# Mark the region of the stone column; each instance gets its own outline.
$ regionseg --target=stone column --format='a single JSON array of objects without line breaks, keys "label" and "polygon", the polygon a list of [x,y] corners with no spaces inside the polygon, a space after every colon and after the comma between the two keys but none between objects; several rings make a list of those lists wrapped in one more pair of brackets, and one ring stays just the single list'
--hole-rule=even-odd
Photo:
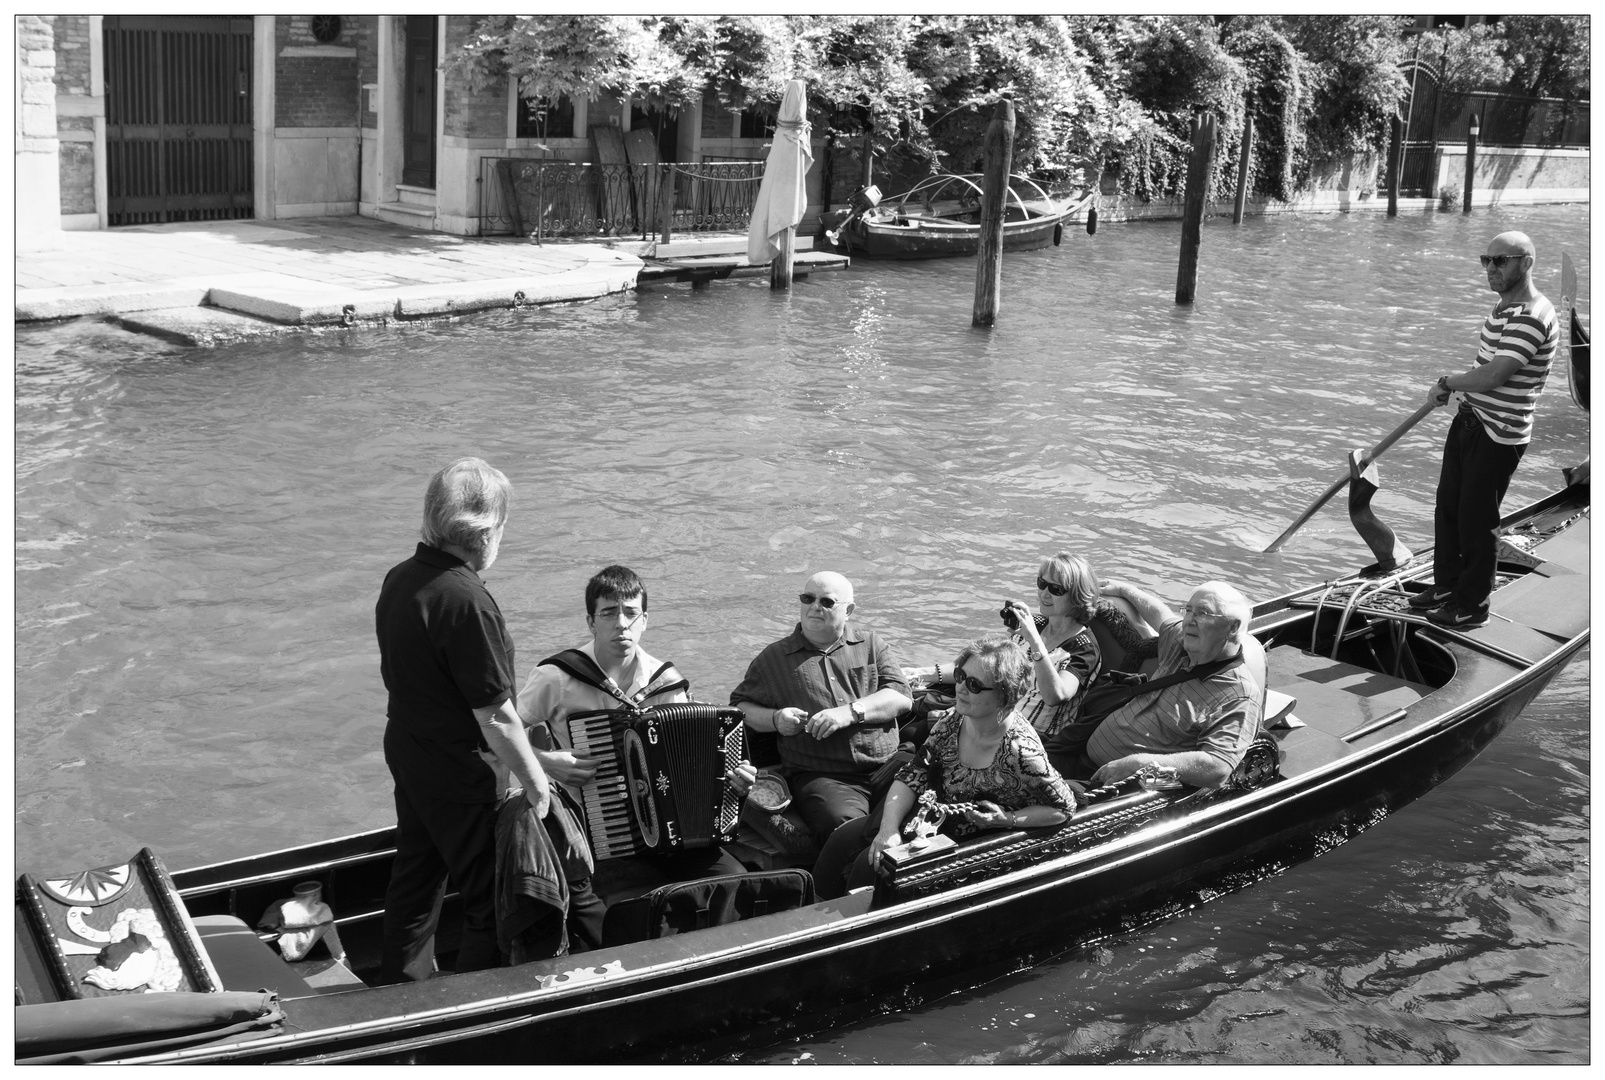
[{"label": "stone column", "polygon": [[59,246],[61,235],[61,207],[57,124],[53,16],[16,16],[17,43],[16,128],[16,249],[22,251]]}]

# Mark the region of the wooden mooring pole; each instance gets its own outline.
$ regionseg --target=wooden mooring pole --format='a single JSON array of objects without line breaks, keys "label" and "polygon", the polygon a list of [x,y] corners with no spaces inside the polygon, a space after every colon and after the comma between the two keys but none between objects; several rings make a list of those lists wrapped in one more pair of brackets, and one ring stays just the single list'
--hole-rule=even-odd
[{"label": "wooden mooring pole", "polygon": [[1403,152],[1402,137],[1403,121],[1396,111],[1390,121],[1390,134],[1387,188],[1387,217],[1397,217]]},{"label": "wooden mooring pole", "polygon": [[1462,212],[1467,213],[1471,212],[1475,174],[1477,146],[1480,128],[1479,120],[1476,114],[1472,114],[1468,128],[1464,182],[1462,197]]},{"label": "wooden mooring pole", "polygon": [[672,222],[675,200],[675,166],[671,163],[665,163],[660,183],[660,203],[659,210],[661,226],[660,243],[667,244],[671,241]]},{"label": "wooden mooring pole", "polygon": [[1245,94],[1245,116],[1238,168],[1236,190],[1233,214],[1233,225],[1241,225],[1245,213],[1249,173],[1254,137],[1254,121],[1252,111],[1253,100],[1251,91]]},{"label": "wooden mooring pole", "polygon": [[1218,132],[1218,120],[1211,114],[1205,113],[1193,123],[1193,146],[1186,183],[1182,236],[1176,290],[1176,304],[1193,304],[1196,291],[1198,253],[1201,241],[1201,224],[1206,204],[1206,191],[1213,168]]},{"label": "wooden mooring pole", "polygon": [[1013,102],[1006,98],[998,101],[985,138],[979,244],[972,326],[989,327],[994,324],[999,304],[1004,221],[1006,213],[1015,125]]}]

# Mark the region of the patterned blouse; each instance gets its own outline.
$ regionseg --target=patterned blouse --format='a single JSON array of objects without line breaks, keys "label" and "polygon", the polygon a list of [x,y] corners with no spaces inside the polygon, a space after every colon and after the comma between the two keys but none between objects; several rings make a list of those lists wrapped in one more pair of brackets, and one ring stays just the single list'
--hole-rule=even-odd
[{"label": "patterned blouse", "polygon": [[[1070,700],[1052,706],[1046,702],[1034,677],[1028,691],[1016,706],[1018,713],[1044,738],[1050,738],[1077,718],[1082,701],[1102,669],[1101,649],[1090,629],[1083,628],[1080,632],[1051,649],[1047,655],[1057,672],[1072,672],[1079,681],[1078,689]],[[1017,637],[1023,645],[1027,644],[1022,637]]]},{"label": "patterned blouse", "polygon": [[[1070,813],[1076,806],[1071,789],[1049,763],[1037,732],[1015,711],[1006,718],[1003,738],[991,763],[980,770],[962,764],[959,753],[959,734],[962,722],[955,712],[936,721],[914,760],[901,768],[896,778],[910,788],[916,799],[928,788],[935,788],[939,801],[947,803],[990,800],[1008,812],[1044,805]],[[949,817],[942,830],[959,837],[980,831],[965,819]]]}]

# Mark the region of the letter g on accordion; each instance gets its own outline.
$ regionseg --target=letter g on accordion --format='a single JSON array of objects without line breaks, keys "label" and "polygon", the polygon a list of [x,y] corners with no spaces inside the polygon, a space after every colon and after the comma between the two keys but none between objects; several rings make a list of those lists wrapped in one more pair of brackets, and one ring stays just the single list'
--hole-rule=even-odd
[{"label": "letter g on accordion", "polygon": [[595,856],[600,859],[646,854],[666,854],[725,843],[734,838],[742,800],[724,776],[747,756],[742,715],[738,709],[698,703],[674,703],[640,710],[624,709],[570,715],[567,721],[571,743],[575,751],[598,759],[597,779],[582,791],[588,828]]}]

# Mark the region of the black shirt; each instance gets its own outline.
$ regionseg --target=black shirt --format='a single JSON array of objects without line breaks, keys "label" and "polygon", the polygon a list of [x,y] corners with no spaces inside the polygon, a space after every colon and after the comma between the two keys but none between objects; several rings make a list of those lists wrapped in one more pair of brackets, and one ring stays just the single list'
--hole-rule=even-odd
[{"label": "black shirt", "polygon": [[514,649],[499,608],[476,573],[454,555],[420,542],[413,557],[393,567],[387,575],[375,609],[382,679],[389,693],[384,744],[386,760],[399,786],[425,797],[462,804],[496,799],[494,772],[474,751],[486,748],[472,710],[496,706],[514,695]]}]

